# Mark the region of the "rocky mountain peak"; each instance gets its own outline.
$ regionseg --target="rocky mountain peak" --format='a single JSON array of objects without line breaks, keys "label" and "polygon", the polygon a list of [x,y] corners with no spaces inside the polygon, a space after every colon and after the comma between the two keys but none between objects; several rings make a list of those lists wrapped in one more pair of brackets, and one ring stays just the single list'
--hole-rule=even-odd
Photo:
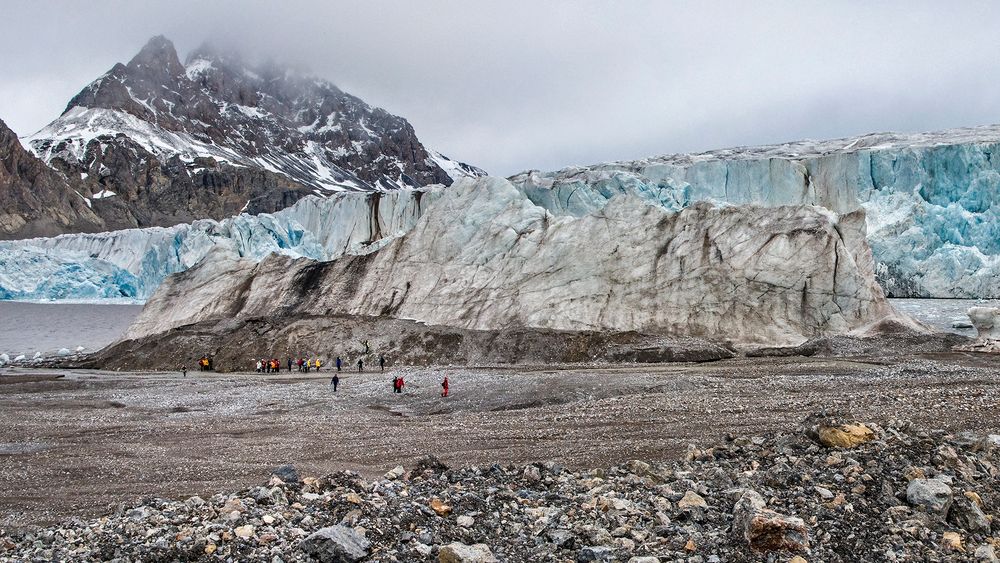
[{"label": "rocky mountain peak", "polygon": [[127,66],[131,71],[164,73],[168,76],[176,77],[184,74],[184,69],[173,43],[163,35],[152,37],[146,44],[130,61]]},{"label": "rocky mountain peak", "polygon": [[[182,65],[173,44],[163,36],[153,37],[127,65],[118,64],[75,96],[62,117],[30,139],[33,150],[48,162],[59,161],[58,167],[66,172],[88,174],[101,158],[88,150],[97,137],[110,134],[119,145],[118,133],[156,158],[161,164],[176,156],[188,164],[198,158],[211,158],[218,163],[264,170],[281,175],[321,195],[348,190],[377,191],[434,184],[450,184],[454,178],[481,175],[485,172],[425,149],[408,121],[340,90],[331,83],[272,62],[248,63],[242,56],[207,42],[193,51]],[[111,139],[106,139],[100,146],[105,153]],[[135,152],[132,146],[122,149]]]},{"label": "rocky mountain peak", "polygon": [[328,81],[270,61],[249,61],[240,54],[206,42],[190,53],[183,64],[173,44],[164,36],[155,36],[126,64],[118,63],[75,95],[61,116],[25,141],[33,153],[69,180],[80,184],[76,196],[99,214],[109,228],[163,226],[205,218],[219,219],[243,211],[252,213],[277,211],[312,193],[323,197],[345,191],[383,191],[437,184],[450,185],[455,178],[481,176],[486,172],[426,149],[407,120],[346,93]]}]

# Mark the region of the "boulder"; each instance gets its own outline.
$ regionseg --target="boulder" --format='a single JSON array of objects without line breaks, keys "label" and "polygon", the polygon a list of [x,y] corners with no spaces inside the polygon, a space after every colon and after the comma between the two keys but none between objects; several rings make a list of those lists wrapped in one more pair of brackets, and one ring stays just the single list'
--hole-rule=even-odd
[{"label": "boulder", "polygon": [[693,491],[687,491],[684,495],[678,502],[678,507],[682,509],[697,508],[706,508],[707,504],[703,497],[702,497]]},{"label": "boulder", "polygon": [[980,545],[975,549],[974,556],[975,561],[983,563],[995,563],[1000,562],[1000,558],[998,558],[994,547],[987,543],[985,543]]},{"label": "boulder", "polygon": [[966,495],[955,497],[947,515],[947,520],[953,524],[971,533],[988,533],[990,530],[990,521],[977,504]]},{"label": "boulder", "polygon": [[426,471],[429,471],[436,474],[442,473],[448,470],[448,467],[439,459],[436,456],[428,454],[420,457],[415,461],[411,470],[413,474],[420,474]]},{"label": "boulder", "polygon": [[484,544],[480,544],[468,545],[457,541],[439,548],[439,563],[496,563],[497,561],[489,547]]},{"label": "boulder", "polygon": [[927,512],[944,516],[952,504],[953,498],[952,488],[941,479],[926,479],[918,478],[911,480],[907,488],[906,497],[908,502],[915,506],[923,507]]},{"label": "boulder", "polygon": [[732,535],[736,541],[747,545],[756,552],[781,551],[804,551],[808,549],[808,530],[803,520],[796,517],[786,516],[766,508],[763,498],[754,491],[747,491],[736,504],[733,513]]},{"label": "boulder", "polygon": [[367,558],[371,544],[367,539],[353,529],[340,525],[335,525],[318,530],[304,539],[300,544],[300,548],[306,553],[323,563],[352,563]]},{"label": "boulder", "polygon": [[858,423],[843,423],[845,424],[831,425],[821,424],[817,429],[818,439],[824,446],[842,448],[852,448],[874,439],[874,432],[864,424]]},{"label": "boulder", "polygon": [[272,471],[272,475],[277,477],[286,483],[300,483],[300,478],[296,470],[293,465],[287,464],[278,467]]},{"label": "boulder", "polygon": [[607,562],[614,561],[614,551],[612,548],[605,546],[588,546],[583,548],[578,552],[576,560],[578,563],[597,562]]}]

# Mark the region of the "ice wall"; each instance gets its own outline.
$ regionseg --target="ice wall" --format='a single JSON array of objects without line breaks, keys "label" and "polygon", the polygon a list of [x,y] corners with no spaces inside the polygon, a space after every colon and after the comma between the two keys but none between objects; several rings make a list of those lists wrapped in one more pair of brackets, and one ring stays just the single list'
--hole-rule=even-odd
[{"label": "ice wall", "polygon": [[631,196],[615,196],[602,209],[579,217],[551,215],[505,179],[457,180],[427,211],[407,235],[392,240],[378,252],[326,262],[272,256],[260,262],[245,260],[206,260],[186,272],[169,278],[148,302],[125,336],[130,339],[146,337],[195,322],[326,314],[396,317],[467,329],[498,330],[514,326],[568,330],[608,330],[709,337],[739,345],[797,345],[812,337],[831,334],[867,334],[887,321],[909,323],[892,311],[866,265],[857,263],[841,216],[817,206],[776,206],[772,207],[693,205],[674,213]]},{"label": "ice wall", "polygon": [[[841,214],[863,207],[867,217],[865,233],[875,258],[878,281],[891,296],[975,298],[1000,298],[1000,155],[1000,142],[968,140],[968,134],[961,137],[963,144],[948,144],[949,136],[941,134],[929,138],[877,140],[868,138],[820,143],[740,149],[695,155],[677,155],[623,163],[571,168],[552,173],[528,172],[510,178],[536,203],[557,214],[580,216],[600,208],[617,194],[630,194],[675,212],[701,200],[720,204],[791,205],[819,205]],[[990,128],[982,136],[996,136]]]},{"label": "ice wall", "polygon": [[[859,267],[874,274],[890,296],[977,298],[1000,298],[1000,155],[1000,126],[907,136],[873,135],[851,139],[744,148],[573,168],[547,173],[532,170],[509,179],[534,204],[557,216],[581,216],[600,210],[614,196],[626,194],[675,212],[703,201],[720,205],[754,205],[768,207],[808,205],[823,207],[838,214],[845,241]],[[410,229],[441,188],[372,194],[345,194],[326,200],[311,197],[273,215],[241,216],[219,222],[205,221],[163,229],[146,229],[0,243],[0,299],[98,298],[117,297],[145,299],[168,274],[186,269],[217,247],[257,261],[269,253],[326,260],[342,255],[368,253]]]},{"label": "ice wall", "polygon": [[241,215],[221,221],[206,220],[164,228],[131,229],[106,233],[62,235],[57,237],[0,242],[0,299],[104,299],[108,298],[146,300],[168,274],[187,270],[214,250],[229,256],[259,260],[272,253],[323,260],[329,260],[345,254],[363,254],[377,249],[410,229],[426,206],[438,196],[440,187],[403,189],[387,193],[342,193],[328,198],[308,197],[275,214]]}]

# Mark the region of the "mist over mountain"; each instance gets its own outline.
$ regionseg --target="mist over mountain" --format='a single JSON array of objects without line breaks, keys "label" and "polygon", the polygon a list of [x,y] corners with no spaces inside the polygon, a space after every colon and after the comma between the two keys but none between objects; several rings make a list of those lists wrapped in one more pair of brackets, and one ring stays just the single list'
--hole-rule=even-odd
[{"label": "mist over mountain", "polygon": [[[220,219],[243,211],[255,213],[280,210],[308,194],[327,196],[346,191],[382,191],[436,184],[449,185],[457,177],[485,175],[483,170],[448,158],[422,145],[408,121],[344,92],[331,83],[273,62],[246,62],[237,54],[204,45],[181,60],[172,43],[163,36],[153,37],[127,64],[119,63],[85,87],[69,101],[63,115],[23,141],[29,150],[75,185],[71,190],[91,209],[101,230],[170,225],[206,218]],[[14,220],[5,235],[50,234],[78,230],[69,225],[32,231],[13,227]],[[51,189],[67,191],[63,185]]]}]

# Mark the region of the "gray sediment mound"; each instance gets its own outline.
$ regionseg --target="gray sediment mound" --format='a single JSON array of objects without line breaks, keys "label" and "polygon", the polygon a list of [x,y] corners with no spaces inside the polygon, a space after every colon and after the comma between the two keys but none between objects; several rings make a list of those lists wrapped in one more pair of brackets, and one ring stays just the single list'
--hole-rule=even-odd
[{"label": "gray sediment mound", "polygon": [[472,330],[425,324],[408,320],[346,315],[317,315],[243,320],[206,321],[173,329],[161,334],[117,343],[91,356],[70,358],[59,363],[63,366],[129,370],[138,369],[158,369],[175,370],[186,364],[191,370],[202,355],[211,355],[216,371],[245,371],[250,365],[249,358],[321,357],[328,363],[339,354],[350,366],[360,358],[370,364],[383,354],[397,365],[469,365],[503,363],[576,363],[597,361],[618,362],[707,362],[735,357],[738,353],[728,345],[700,338],[651,335],[636,332],[584,331],[566,331],[517,327],[505,330]]}]

